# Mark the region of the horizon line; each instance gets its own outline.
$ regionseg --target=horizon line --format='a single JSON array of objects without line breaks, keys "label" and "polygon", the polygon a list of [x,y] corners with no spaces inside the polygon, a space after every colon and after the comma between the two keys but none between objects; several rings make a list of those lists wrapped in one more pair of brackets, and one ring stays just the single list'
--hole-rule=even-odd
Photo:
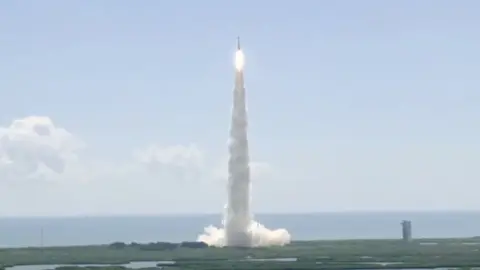
[{"label": "horizon line", "polygon": [[[134,213],[90,213],[66,215],[0,215],[0,219],[12,219],[35,218],[114,218],[157,217],[181,217],[204,216],[222,216],[222,212],[188,213],[178,212],[180,213],[142,213],[138,214]],[[259,212],[254,215],[296,216],[305,215],[344,214],[422,214],[445,213],[480,213],[480,210],[462,209],[437,209],[433,210],[361,210],[329,211],[307,212]]]}]

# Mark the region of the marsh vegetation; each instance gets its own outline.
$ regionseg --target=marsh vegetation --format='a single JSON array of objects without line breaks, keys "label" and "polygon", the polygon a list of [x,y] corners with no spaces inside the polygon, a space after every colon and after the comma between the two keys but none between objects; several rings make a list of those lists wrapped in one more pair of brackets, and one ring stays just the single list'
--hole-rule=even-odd
[{"label": "marsh vegetation", "polygon": [[298,241],[283,247],[253,248],[249,249],[227,248],[215,248],[196,243],[186,243],[176,244],[159,242],[146,244],[130,243],[114,243],[109,245],[64,247],[0,249],[0,260],[5,268],[16,265],[51,265],[58,269],[67,270],[78,268],[80,264],[101,264],[105,266],[84,266],[99,270],[108,269],[125,269],[129,266],[120,266],[132,262],[153,262],[164,269],[316,269],[395,269],[418,268],[465,268],[480,267],[480,238],[467,238],[465,239],[428,239],[416,240],[408,243],[398,240],[348,240],[326,241]]}]

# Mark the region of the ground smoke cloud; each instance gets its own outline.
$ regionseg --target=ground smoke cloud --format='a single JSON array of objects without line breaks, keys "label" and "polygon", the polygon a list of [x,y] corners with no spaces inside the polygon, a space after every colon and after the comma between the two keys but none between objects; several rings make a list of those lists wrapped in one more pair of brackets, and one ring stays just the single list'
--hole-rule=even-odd
[{"label": "ground smoke cloud", "polygon": [[[290,243],[291,239],[290,235],[286,229],[281,229],[271,230],[267,228],[263,225],[257,222],[252,220],[249,227],[248,232],[250,234],[252,247],[278,246],[282,246],[286,244]],[[204,229],[204,234],[198,236],[197,241],[207,243],[209,246],[222,247],[226,246],[225,235],[225,229],[213,226],[209,226]],[[224,225],[225,221],[222,222]]]}]

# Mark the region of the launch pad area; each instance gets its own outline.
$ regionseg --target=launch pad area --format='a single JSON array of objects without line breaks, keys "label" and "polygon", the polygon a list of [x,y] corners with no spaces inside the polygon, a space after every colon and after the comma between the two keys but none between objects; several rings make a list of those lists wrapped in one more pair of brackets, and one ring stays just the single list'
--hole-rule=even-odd
[{"label": "launch pad area", "polygon": [[[347,240],[325,241],[305,241],[293,242],[285,246],[254,248],[220,248],[201,246],[184,247],[166,243],[134,244],[115,243],[111,245],[89,246],[0,249],[0,269],[12,270],[33,269],[98,269],[130,269],[118,265],[133,262],[151,262],[168,269],[298,269],[405,269],[422,268],[426,269],[447,268],[469,269],[480,266],[480,237],[457,239],[417,239],[407,242],[400,240]],[[78,266],[78,264],[102,264],[106,265],[92,268]],[[67,268],[58,266],[67,264],[72,265]],[[43,265],[43,268],[35,268],[36,265]],[[149,267],[148,269],[161,269]]]}]

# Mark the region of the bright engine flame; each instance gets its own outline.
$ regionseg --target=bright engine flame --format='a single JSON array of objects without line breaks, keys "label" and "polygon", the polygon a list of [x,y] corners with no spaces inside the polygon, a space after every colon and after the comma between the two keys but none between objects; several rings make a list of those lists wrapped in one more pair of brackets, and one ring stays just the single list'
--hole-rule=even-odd
[{"label": "bright engine flame", "polygon": [[235,54],[235,66],[238,71],[239,71],[243,70],[245,63],[245,58],[243,52],[241,50],[237,50]]}]

